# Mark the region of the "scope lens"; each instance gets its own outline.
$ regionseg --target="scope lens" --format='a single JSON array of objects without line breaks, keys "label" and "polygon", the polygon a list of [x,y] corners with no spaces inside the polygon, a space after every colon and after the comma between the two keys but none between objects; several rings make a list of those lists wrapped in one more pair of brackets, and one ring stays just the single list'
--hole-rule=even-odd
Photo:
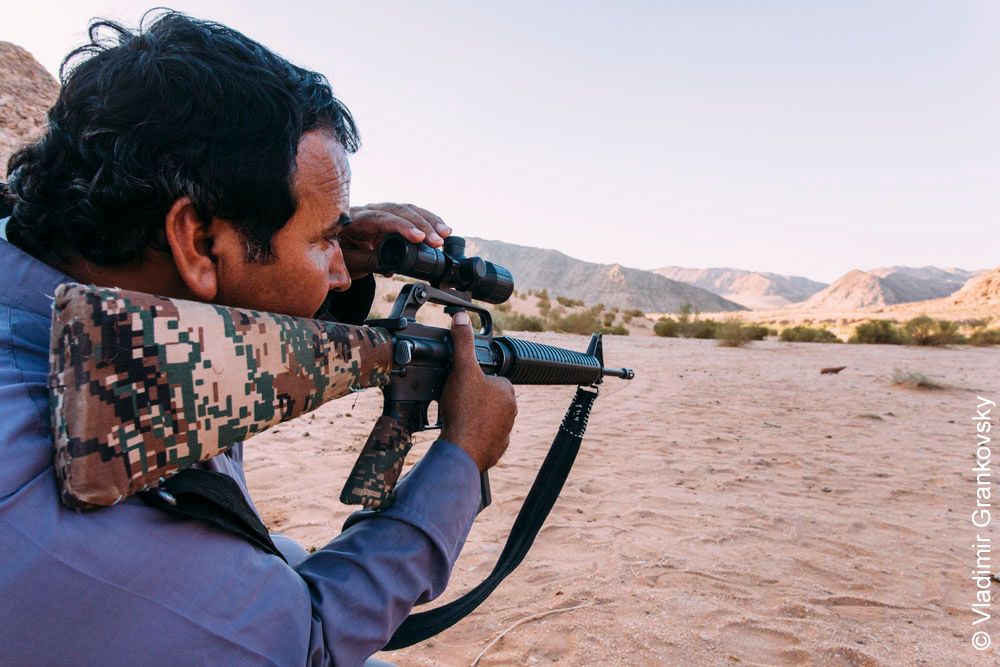
[{"label": "scope lens", "polygon": [[378,271],[381,273],[399,273],[401,268],[405,262],[410,245],[404,238],[400,236],[392,235],[384,239],[380,245],[378,251]]},{"label": "scope lens", "polygon": [[486,261],[486,274],[484,278],[476,282],[471,289],[473,298],[489,303],[498,304],[506,302],[512,294],[514,289],[514,281],[511,273],[505,267]]}]

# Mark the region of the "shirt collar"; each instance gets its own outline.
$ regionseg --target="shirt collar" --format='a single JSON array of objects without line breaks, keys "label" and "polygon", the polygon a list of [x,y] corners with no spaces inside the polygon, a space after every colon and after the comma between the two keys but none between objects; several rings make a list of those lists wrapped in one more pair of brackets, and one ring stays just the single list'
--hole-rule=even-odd
[{"label": "shirt collar", "polygon": [[46,317],[51,315],[52,300],[55,289],[59,284],[74,281],[61,272],[28,254],[5,240],[0,240],[0,270],[3,274],[3,280],[0,280],[0,304],[13,308],[22,309]]}]

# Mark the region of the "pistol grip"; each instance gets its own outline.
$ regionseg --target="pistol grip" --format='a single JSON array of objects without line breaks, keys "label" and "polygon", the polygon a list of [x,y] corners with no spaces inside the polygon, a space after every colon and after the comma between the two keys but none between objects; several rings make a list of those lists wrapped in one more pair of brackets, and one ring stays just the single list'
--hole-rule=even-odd
[{"label": "pistol grip", "polygon": [[341,502],[351,505],[360,504],[369,509],[387,509],[394,500],[394,488],[402,470],[405,458],[412,445],[412,434],[396,415],[384,414],[379,417],[368,438],[347,480],[340,496]]}]

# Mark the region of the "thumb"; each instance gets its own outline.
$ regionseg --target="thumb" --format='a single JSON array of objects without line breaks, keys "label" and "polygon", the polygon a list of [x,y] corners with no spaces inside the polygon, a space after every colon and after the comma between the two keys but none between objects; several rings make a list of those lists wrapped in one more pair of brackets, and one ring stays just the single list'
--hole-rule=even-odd
[{"label": "thumb", "polygon": [[451,334],[453,349],[453,368],[467,368],[471,365],[479,366],[475,356],[474,337],[470,315],[464,311],[459,311],[453,315]]}]

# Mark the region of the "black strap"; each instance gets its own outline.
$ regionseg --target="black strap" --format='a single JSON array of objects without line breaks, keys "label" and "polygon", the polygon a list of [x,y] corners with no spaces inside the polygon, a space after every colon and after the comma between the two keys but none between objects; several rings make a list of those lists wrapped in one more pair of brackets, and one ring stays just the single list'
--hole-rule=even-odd
[{"label": "black strap", "polygon": [[[579,387],[516,519],[497,563],[485,580],[458,599],[429,611],[410,615],[397,630],[383,650],[397,650],[423,641],[450,627],[476,609],[523,560],[559,495],[576,458],[593,404],[597,396],[596,388]],[[140,494],[147,503],[178,517],[204,519],[242,537],[262,549],[283,558],[271,540],[266,528],[251,508],[239,487],[231,477],[217,472],[200,469],[187,469],[170,478],[157,489]]]},{"label": "black strap", "polygon": [[274,544],[266,528],[248,502],[239,486],[232,477],[215,471],[196,468],[189,468],[178,473],[164,482],[156,489],[139,494],[146,503],[179,518],[195,518],[211,522],[230,532],[242,537],[263,550],[285,559],[283,555]]},{"label": "black strap", "polygon": [[598,395],[596,389],[579,387],[548,453],[518,514],[499,559],[490,575],[477,586],[456,600],[429,611],[410,615],[397,630],[383,650],[389,651],[404,648],[425,640],[450,627],[476,609],[523,560],[559,495],[571,469],[579,449],[593,403]]}]

